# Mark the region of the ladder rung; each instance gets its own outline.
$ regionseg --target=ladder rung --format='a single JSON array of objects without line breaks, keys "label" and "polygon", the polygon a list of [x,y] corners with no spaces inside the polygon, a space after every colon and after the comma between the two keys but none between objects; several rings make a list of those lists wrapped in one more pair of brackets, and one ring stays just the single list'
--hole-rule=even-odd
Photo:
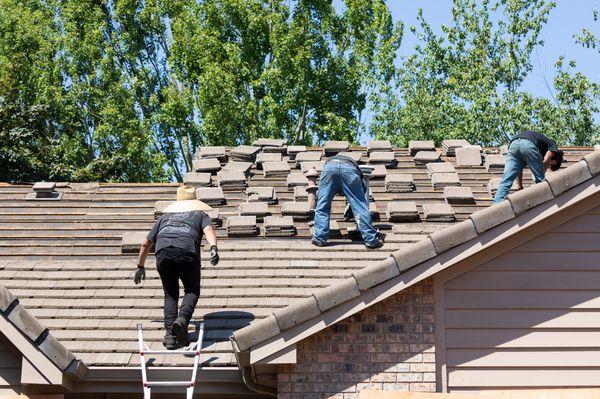
[{"label": "ladder rung", "polygon": [[190,386],[193,384],[189,381],[155,381],[151,382],[147,382],[146,386],[150,387],[161,386]]},{"label": "ladder rung", "polygon": [[148,351],[144,351],[139,354],[146,355],[195,355],[199,354],[199,351],[185,351],[163,350],[165,351],[157,350],[152,350]]}]

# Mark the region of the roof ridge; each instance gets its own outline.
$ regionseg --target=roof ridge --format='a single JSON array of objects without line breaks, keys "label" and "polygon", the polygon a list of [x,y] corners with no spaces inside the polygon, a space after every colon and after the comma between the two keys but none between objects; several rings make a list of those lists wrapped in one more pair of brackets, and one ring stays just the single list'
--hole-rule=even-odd
[{"label": "roof ridge", "polygon": [[76,361],[75,356],[62,344],[53,336],[49,332],[47,328],[24,307],[20,304],[18,298],[11,293],[6,287],[0,284],[0,313],[15,327],[24,335],[54,364],[62,371],[66,370],[72,362]]},{"label": "roof ridge", "polygon": [[432,233],[426,238],[407,247],[394,252],[385,259],[355,272],[350,277],[328,287],[318,290],[309,296],[276,311],[268,317],[256,321],[248,326],[234,332],[232,337],[240,351],[244,351],[273,337],[334,307],[361,295],[364,291],[393,278],[413,267],[477,237],[484,232],[514,218],[530,209],[553,199],[562,193],[600,174],[600,151],[594,151],[573,165],[548,175],[544,181],[511,194],[503,201],[471,214],[468,219]]}]

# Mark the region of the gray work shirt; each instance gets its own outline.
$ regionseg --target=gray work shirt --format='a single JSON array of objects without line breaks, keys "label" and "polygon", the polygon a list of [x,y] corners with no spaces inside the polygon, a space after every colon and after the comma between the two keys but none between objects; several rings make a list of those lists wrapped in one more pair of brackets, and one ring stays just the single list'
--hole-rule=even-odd
[{"label": "gray work shirt", "polygon": [[200,253],[200,246],[203,235],[203,231],[205,227],[211,225],[211,219],[205,212],[199,211],[190,211],[192,212],[169,213],[163,214],[156,222],[147,236],[148,240],[155,242],[155,252],[157,253],[162,249],[170,246],[183,249],[199,257]]}]

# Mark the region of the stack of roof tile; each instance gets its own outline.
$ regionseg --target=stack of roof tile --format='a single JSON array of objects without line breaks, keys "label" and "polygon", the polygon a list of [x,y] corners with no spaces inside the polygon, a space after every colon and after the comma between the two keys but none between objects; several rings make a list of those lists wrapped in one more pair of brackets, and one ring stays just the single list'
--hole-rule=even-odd
[{"label": "stack of roof tile", "polygon": [[300,202],[307,201],[308,197],[308,193],[306,189],[306,186],[295,186],[294,189],[294,199],[296,202]]},{"label": "stack of roof tile", "polygon": [[[487,185],[487,189],[488,193],[493,197],[491,198],[495,197],[497,191],[502,180],[502,178],[493,178],[488,181]],[[517,188],[517,180],[515,180],[512,185],[510,190],[511,192],[516,190]]]},{"label": "stack of roof tile", "polygon": [[341,230],[339,224],[336,220],[330,220],[329,231],[329,238],[341,238],[342,236]]},{"label": "stack of roof tile", "polygon": [[428,173],[433,185],[434,189],[449,186],[459,186],[460,184],[459,177],[455,169],[452,164],[448,162],[442,163],[431,163],[427,164],[427,169]]},{"label": "stack of roof tile", "polygon": [[388,140],[373,140],[375,141],[370,141],[367,146],[367,150],[368,154],[369,155],[374,152],[382,151],[386,152],[388,151],[392,151],[392,146],[390,141]]},{"label": "stack of roof tile", "polygon": [[183,180],[184,184],[196,187],[207,186],[211,186],[211,173],[198,173],[190,172],[186,173]]},{"label": "stack of roof tile", "polygon": [[399,162],[395,159],[395,155],[393,151],[386,151],[388,152],[380,151],[371,152],[369,156],[369,164],[381,164],[391,168],[396,168]]},{"label": "stack of roof tile", "polygon": [[243,172],[246,176],[248,176],[253,163],[251,162],[238,162],[230,161],[224,166],[222,170],[225,171],[239,171]]},{"label": "stack of roof tile", "polygon": [[259,222],[263,220],[265,216],[269,214],[268,204],[265,202],[248,202],[244,203],[240,203],[239,207],[239,211],[241,216],[255,216]]},{"label": "stack of roof tile", "polygon": [[308,180],[306,176],[304,174],[300,173],[291,173],[287,176],[286,181],[286,186],[288,187],[303,186],[307,186],[308,184]]},{"label": "stack of roof tile", "polygon": [[223,146],[215,146],[213,147],[201,147],[197,150],[196,155],[196,159],[207,159],[214,158],[218,159],[222,163],[227,162],[227,158],[226,148]]},{"label": "stack of roof tile", "polygon": [[211,224],[215,227],[220,227],[222,223],[220,216],[220,212],[219,208],[215,208],[206,212],[211,219]]},{"label": "stack of roof tile", "polygon": [[290,160],[292,161],[296,159],[297,154],[301,153],[306,152],[306,146],[298,145],[287,146],[287,153]]},{"label": "stack of roof tile", "polygon": [[323,155],[324,154],[320,151],[304,151],[306,152],[301,152],[297,153],[294,159],[295,159],[296,165],[297,166],[304,162],[315,162],[320,161]]},{"label": "stack of roof tile", "polygon": [[286,145],[287,143],[285,139],[276,139],[260,138],[254,142],[253,146],[261,147],[263,152],[270,153],[285,153],[287,149]]},{"label": "stack of roof tile", "polygon": [[422,165],[433,162],[438,162],[440,159],[441,155],[439,152],[435,151],[418,151],[414,157],[414,161],[416,165]]},{"label": "stack of roof tile", "polygon": [[371,173],[370,178],[371,180],[376,179],[385,179],[388,174],[387,170],[385,166],[386,165],[373,165],[373,170]]},{"label": "stack of roof tile", "polygon": [[435,151],[435,146],[434,141],[428,140],[422,141],[416,140],[412,140],[410,141],[409,142],[409,151],[411,156],[415,156],[418,152],[423,151],[429,151],[427,152]]},{"label": "stack of roof tile", "polygon": [[505,158],[503,155],[495,154],[486,154],[485,157],[485,165],[486,169],[490,172],[502,172],[504,168],[505,162]]},{"label": "stack of roof tile", "polygon": [[196,189],[196,195],[197,199],[211,206],[219,206],[225,204],[225,198],[223,190],[221,187],[201,187]]},{"label": "stack of roof tile", "polygon": [[261,170],[262,168],[262,164],[265,162],[280,162],[282,161],[282,157],[281,153],[272,153],[262,152],[257,155],[256,160],[257,169]]},{"label": "stack of roof tile", "polygon": [[452,208],[449,204],[445,203],[436,203],[432,204],[423,204],[423,210],[424,216],[426,221],[431,222],[452,222],[456,221],[454,212]]},{"label": "stack of roof tile", "polygon": [[456,148],[456,160],[457,166],[480,166],[482,162],[481,150],[481,146],[465,146],[467,147]]},{"label": "stack of roof tile", "polygon": [[257,235],[258,231],[256,223],[256,216],[230,216],[227,221],[227,234],[230,236],[253,236]]},{"label": "stack of roof tile", "polygon": [[304,174],[305,173],[313,168],[318,172],[322,172],[325,161],[320,161],[318,162],[302,162],[301,165],[301,170]]},{"label": "stack of roof tile", "polygon": [[274,187],[250,187],[246,189],[247,197],[248,202],[265,202],[269,204],[276,204],[277,200]]},{"label": "stack of roof tile", "polygon": [[217,158],[208,158],[206,159],[193,160],[193,168],[195,172],[200,172],[215,173],[221,169],[221,164]]},{"label": "stack of roof tile", "polygon": [[277,162],[264,162],[262,165],[265,178],[276,177],[284,177],[288,175],[290,171],[289,164],[285,161],[281,161]]},{"label": "stack of roof tile", "polygon": [[272,237],[287,237],[295,235],[295,230],[293,218],[290,216],[267,216],[264,221],[265,236]]},{"label": "stack of roof tile", "polygon": [[474,196],[471,187],[456,187],[448,186],[444,188],[444,196],[448,204],[464,204],[462,205],[470,204],[474,204],[475,202]]},{"label": "stack of roof tile", "polygon": [[244,172],[240,171],[222,171],[218,173],[219,183],[220,187],[226,192],[239,191],[243,191],[247,186],[247,178]]},{"label": "stack of roof tile", "polygon": [[282,204],[282,210],[281,208],[282,215],[287,216],[292,216],[295,221],[308,221],[310,218],[310,213],[311,213],[309,205],[307,202],[286,202]]},{"label": "stack of roof tile", "polygon": [[260,150],[260,147],[242,145],[232,149],[230,152],[231,159],[235,161],[254,162],[257,154]]},{"label": "stack of roof tile", "polygon": [[361,151],[346,151],[336,154],[338,155],[342,155],[349,158],[353,159],[355,162],[359,163],[363,155],[363,152]]},{"label": "stack of roof tile", "polygon": [[324,145],[324,150],[325,154],[329,156],[334,155],[341,152],[347,151],[349,147],[349,142],[345,141],[327,141]]},{"label": "stack of roof tile", "polygon": [[388,203],[386,213],[387,217],[390,222],[412,222],[419,221],[419,214],[417,208],[416,203],[411,201],[407,202],[393,201]]},{"label": "stack of roof tile", "polygon": [[387,192],[399,193],[410,192],[414,190],[415,186],[412,174],[398,173],[388,174],[385,178],[385,187]]},{"label": "stack of roof tile", "polygon": [[457,148],[466,147],[464,146],[469,146],[470,144],[467,140],[461,139],[449,139],[447,140],[443,140],[442,143],[442,150],[444,155],[449,156],[455,156],[455,152]]}]

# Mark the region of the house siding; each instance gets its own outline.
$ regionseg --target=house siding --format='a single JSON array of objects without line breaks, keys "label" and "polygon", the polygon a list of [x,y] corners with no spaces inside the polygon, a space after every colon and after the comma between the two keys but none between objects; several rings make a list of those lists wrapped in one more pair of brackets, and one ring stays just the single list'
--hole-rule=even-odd
[{"label": "house siding", "polygon": [[447,389],[451,391],[511,388],[600,387],[600,208],[597,208],[549,231],[514,249],[444,283],[444,322]]},{"label": "house siding", "polygon": [[281,365],[278,369],[278,398],[358,398],[359,392],[364,389],[419,391],[435,391],[435,370],[433,288],[432,280],[426,280],[332,326],[298,343],[297,348],[297,363],[292,365]]},{"label": "house siding", "polygon": [[20,383],[21,371],[21,358],[16,350],[1,333],[0,335],[0,396],[7,395],[21,394],[21,387]]}]

